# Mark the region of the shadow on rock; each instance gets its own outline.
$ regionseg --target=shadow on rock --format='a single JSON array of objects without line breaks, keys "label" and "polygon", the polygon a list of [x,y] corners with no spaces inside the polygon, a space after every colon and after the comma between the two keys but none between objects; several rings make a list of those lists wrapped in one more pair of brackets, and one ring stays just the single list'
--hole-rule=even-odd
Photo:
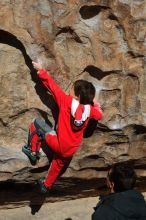
[{"label": "shadow on rock", "polygon": [[92,135],[96,129],[97,127],[98,122],[94,119],[92,119],[94,118],[90,119],[86,128],[84,131],[84,138],[88,138],[88,137],[92,136]]},{"label": "shadow on rock", "polygon": [[39,211],[44,203],[46,198],[46,195],[44,195],[40,194],[39,198],[38,201],[39,199],[38,204],[35,204],[36,200],[35,202],[36,198],[35,197],[33,202],[33,199],[31,200],[29,206],[31,209],[31,214],[34,215],[38,212],[39,212]]}]

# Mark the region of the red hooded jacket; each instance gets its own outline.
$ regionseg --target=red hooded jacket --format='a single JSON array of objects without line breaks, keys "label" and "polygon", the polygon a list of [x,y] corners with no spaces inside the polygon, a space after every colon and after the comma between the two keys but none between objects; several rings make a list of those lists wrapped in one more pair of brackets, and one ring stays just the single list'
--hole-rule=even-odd
[{"label": "red hooded jacket", "polygon": [[[59,145],[59,150],[60,154],[64,157],[70,157],[77,151],[81,144],[83,136],[83,133],[90,119],[93,118],[96,120],[101,120],[102,118],[102,111],[99,104],[97,104],[93,106],[89,105],[81,105],[78,101],[74,99],[69,95],[65,94],[62,90],[55,82],[50,75],[45,69],[41,69],[38,71],[38,75],[41,80],[46,88],[50,91],[59,107],[59,114],[57,130],[57,134]],[[72,126],[71,119],[73,116],[78,120],[80,119],[85,121],[83,125],[79,130],[75,131]],[[86,106],[87,111],[85,113],[85,106]],[[47,136],[46,138],[46,143],[47,141]],[[75,103],[75,107],[73,103]]]}]

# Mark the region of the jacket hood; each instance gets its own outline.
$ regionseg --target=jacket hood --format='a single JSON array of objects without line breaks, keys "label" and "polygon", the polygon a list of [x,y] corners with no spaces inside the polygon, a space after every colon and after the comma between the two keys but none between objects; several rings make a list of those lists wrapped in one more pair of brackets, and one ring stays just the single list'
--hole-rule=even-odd
[{"label": "jacket hood", "polygon": [[71,114],[76,120],[80,120],[85,121],[90,115],[90,105],[83,105],[79,103],[80,102],[74,99],[72,99],[71,110]]},{"label": "jacket hood", "polygon": [[77,130],[81,128],[82,128],[83,125],[87,119],[90,115],[90,105],[84,105],[80,104],[77,100],[73,99],[72,100],[71,108],[72,124],[74,129]]},{"label": "jacket hood", "polygon": [[144,217],[143,219],[146,219],[146,207],[146,203],[142,194],[136,191],[132,190],[128,190],[123,192],[110,194],[111,195],[101,198],[101,202],[103,202],[105,201],[107,205],[124,217],[132,220],[133,219],[135,220]]}]

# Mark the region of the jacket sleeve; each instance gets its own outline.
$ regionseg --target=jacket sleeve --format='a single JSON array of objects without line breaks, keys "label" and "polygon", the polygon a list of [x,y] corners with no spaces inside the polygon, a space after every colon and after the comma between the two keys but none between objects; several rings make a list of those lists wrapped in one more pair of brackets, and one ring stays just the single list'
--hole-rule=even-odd
[{"label": "jacket sleeve", "polygon": [[92,115],[90,116],[96,120],[101,120],[103,116],[103,111],[102,113],[101,107],[99,103],[97,103],[93,106],[92,111]]},{"label": "jacket sleeve", "polygon": [[42,82],[46,88],[53,96],[55,100],[59,107],[61,106],[62,100],[66,98],[68,96],[63,91],[56,83],[52,78],[50,74],[45,69],[41,69],[38,71],[38,75]]}]

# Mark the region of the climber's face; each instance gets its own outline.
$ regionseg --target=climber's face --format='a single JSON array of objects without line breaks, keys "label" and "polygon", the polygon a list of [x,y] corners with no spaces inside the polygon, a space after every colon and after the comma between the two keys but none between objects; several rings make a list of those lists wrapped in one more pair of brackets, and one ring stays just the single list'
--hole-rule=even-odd
[{"label": "climber's face", "polygon": [[74,90],[74,86],[73,84],[70,90],[70,93],[69,93],[71,97],[77,100],[79,100],[79,97],[76,96]]},{"label": "climber's face", "polygon": [[71,97],[75,96],[74,91],[74,87],[73,84],[70,90],[70,94],[69,92],[70,96],[73,96]]}]

